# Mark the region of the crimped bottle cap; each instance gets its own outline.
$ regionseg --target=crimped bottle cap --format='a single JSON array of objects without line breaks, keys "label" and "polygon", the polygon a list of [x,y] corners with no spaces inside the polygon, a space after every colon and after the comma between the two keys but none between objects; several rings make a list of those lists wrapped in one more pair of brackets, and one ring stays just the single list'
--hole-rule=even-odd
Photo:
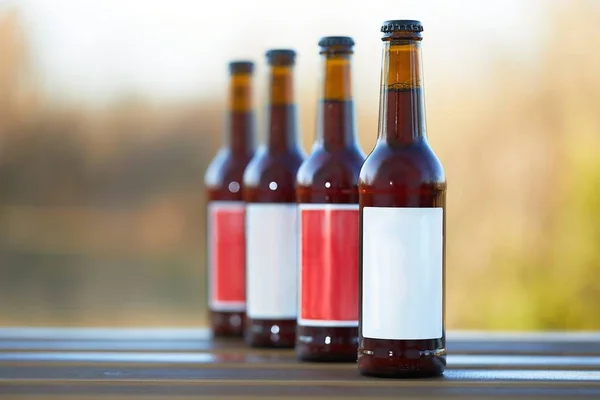
[{"label": "crimped bottle cap", "polygon": [[291,49],[270,49],[266,53],[267,62],[272,65],[283,65],[281,66],[290,65],[295,65],[296,52]]},{"label": "crimped bottle cap", "polygon": [[351,37],[343,36],[329,36],[325,37],[322,37],[317,44],[321,47],[351,47],[355,45],[354,41]]},{"label": "crimped bottle cap", "polygon": [[231,61],[229,64],[229,69],[230,73],[246,73],[250,74],[253,72],[254,68],[254,63],[250,61],[243,61],[239,60],[241,61]]},{"label": "crimped bottle cap", "polygon": [[421,32],[424,30],[421,22],[417,20],[388,20],[383,23],[381,27],[381,31],[384,35],[383,36],[384,38],[388,37],[397,36],[394,34],[399,34],[404,37],[409,38],[422,38]]}]

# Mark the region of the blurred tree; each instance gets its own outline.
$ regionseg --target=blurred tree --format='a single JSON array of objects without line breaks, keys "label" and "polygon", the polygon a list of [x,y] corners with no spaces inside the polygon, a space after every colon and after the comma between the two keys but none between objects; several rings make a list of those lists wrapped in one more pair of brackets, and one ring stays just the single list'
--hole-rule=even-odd
[{"label": "blurred tree", "polygon": [[[496,75],[503,84],[495,94],[493,105],[511,100],[495,109],[503,112],[503,122],[493,127],[495,134],[482,139],[481,147],[494,147],[494,155],[482,165],[481,182],[486,182],[484,176],[496,178],[484,184],[497,187],[486,192],[485,206],[480,208],[488,213],[489,226],[494,229],[489,242],[490,261],[487,267],[469,278],[463,300],[477,298],[478,309],[460,308],[454,326],[471,327],[497,329],[532,329],[551,330],[600,328],[600,320],[592,316],[600,316],[600,286],[594,282],[600,271],[600,160],[597,154],[600,144],[600,82],[597,73],[600,69],[600,57],[589,49],[600,48],[600,6],[589,1],[576,1],[567,3],[554,3],[547,16],[545,35],[540,50],[541,60],[528,75],[516,75],[512,62],[496,62],[495,67]],[[473,190],[483,190],[478,183]],[[502,163],[499,159],[504,151],[505,157]],[[457,291],[456,280],[452,289]],[[460,280],[464,274],[454,278]]]}]

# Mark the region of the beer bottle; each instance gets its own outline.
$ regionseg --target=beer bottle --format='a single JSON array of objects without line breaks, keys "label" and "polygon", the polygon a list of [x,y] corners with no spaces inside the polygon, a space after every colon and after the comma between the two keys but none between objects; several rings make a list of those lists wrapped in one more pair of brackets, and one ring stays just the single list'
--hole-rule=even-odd
[{"label": "beer bottle", "polygon": [[297,194],[299,206],[300,241],[299,260],[299,301],[296,353],[299,360],[314,361],[357,361],[358,321],[358,192],[357,185],[360,169],[365,157],[357,144],[357,139],[351,81],[351,59],[354,43],[351,37],[324,37],[319,42],[323,62],[321,91],[317,111],[316,139],[311,152],[298,171],[297,180]]},{"label": "beer bottle", "polygon": [[427,140],[423,85],[421,46],[423,26],[418,20],[394,20],[383,23],[383,56],[378,137],[376,145],[361,169],[359,183],[360,213],[360,278],[361,308],[359,330],[358,366],[361,373],[367,375],[398,377],[436,376],[443,373],[446,363],[444,316],[445,236],[445,213],[446,183],[444,169]]},{"label": "beer bottle", "polygon": [[207,243],[209,278],[209,305],[211,317],[211,325],[215,336],[242,336],[245,313],[245,238],[244,234],[245,208],[242,197],[242,180],[244,171],[254,152],[254,116],[252,106],[252,78],[254,63],[247,61],[230,62],[229,102],[226,123],[226,141],[208,167],[205,177],[205,183],[208,193],[208,222]]},{"label": "beer bottle", "polygon": [[297,233],[298,223],[295,184],[296,173],[305,156],[298,145],[297,118],[293,87],[293,69],[296,53],[292,50],[279,49],[266,52],[269,82],[267,111],[268,131],[266,143],[250,162],[244,174],[244,199],[247,205],[246,226],[247,251],[246,255],[247,291],[248,300],[245,333],[246,342],[253,347],[293,347],[295,342],[297,307]]}]

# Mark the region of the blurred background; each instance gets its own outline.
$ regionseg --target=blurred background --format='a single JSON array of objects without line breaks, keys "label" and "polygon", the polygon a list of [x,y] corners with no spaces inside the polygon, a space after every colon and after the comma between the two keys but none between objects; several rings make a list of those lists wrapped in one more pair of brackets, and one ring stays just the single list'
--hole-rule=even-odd
[{"label": "blurred background", "polygon": [[204,171],[222,141],[227,88],[227,61],[245,57],[257,62],[257,104],[259,139],[263,137],[264,51],[271,47],[290,47],[298,50],[297,81],[302,146],[308,151],[314,136],[319,60],[317,41],[323,35],[349,35],[355,38],[354,79],[360,144],[369,153],[376,141],[381,58],[380,23],[385,19],[414,18],[424,22],[424,67],[429,140],[446,168],[449,185],[447,235],[447,324],[453,329],[554,330],[600,329],[600,8],[599,1],[521,0],[492,1],[324,0],[267,1],[126,0],[0,0],[0,326],[203,326],[207,324]]}]

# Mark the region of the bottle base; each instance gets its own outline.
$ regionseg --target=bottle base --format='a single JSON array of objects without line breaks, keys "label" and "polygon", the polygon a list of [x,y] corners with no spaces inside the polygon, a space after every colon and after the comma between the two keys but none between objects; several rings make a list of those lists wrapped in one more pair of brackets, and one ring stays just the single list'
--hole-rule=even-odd
[{"label": "bottle base", "polygon": [[358,332],[358,328],[354,327],[322,327],[298,326],[297,330],[296,351],[298,361],[313,362],[348,363],[357,361]]},{"label": "bottle base", "polygon": [[351,356],[342,352],[334,352],[328,351],[325,347],[308,349],[306,346],[296,344],[297,353],[297,360],[304,362],[338,363],[350,363],[358,361],[356,355]]},{"label": "bottle base", "polygon": [[245,341],[250,347],[259,348],[294,348],[296,337],[296,319],[268,320],[253,319],[247,318],[244,334]]},{"label": "bottle base", "polygon": [[415,348],[404,348],[400,351],[398,347],[387,347],[387,349],[380,347],[373,347],[374,350],[359,347],[358,352],[358,369],[361,374],[367,376],[387,378],[429,378],[442,376],[445,370],[446,364],[446,352],[445,348],[440,348],[429,350],[419,350]]},{"label": "bottle base", "polygon": [[214,337],[243,337],[245,314],[244,312],[231,312],[211,311],[211,327]]},{"label": "bottle base", "polygon": [[433,365],[436,363],[425,363],[420,366],[415,366],[414,364],[396,365],[392,367],[383,368],[379,366],[376,367],[372,366],[367,366],[361,365],[360,360],[358,369],[361,375],[371,377],[399,379],[430,378],[440,377],[444,376],[445,366]]}]

